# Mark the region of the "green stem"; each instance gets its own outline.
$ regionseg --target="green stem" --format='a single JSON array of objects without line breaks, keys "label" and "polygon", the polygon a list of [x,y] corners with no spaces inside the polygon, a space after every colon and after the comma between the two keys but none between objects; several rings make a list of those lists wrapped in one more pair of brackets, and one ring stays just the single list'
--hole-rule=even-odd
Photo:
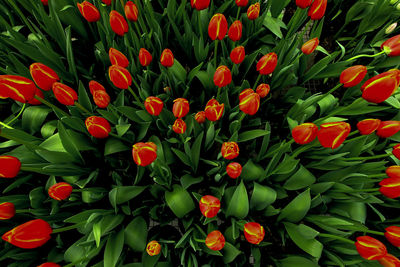
[{"label": "green stem", "polygon": [[219,87],[217,93],[216,100],[218,101],[220,95],[222,90],[222,87]]},{"label": "green stem", "polygon": [[201,239],[194,238],[194,240],[200,243],[205,243],[205,240]]},{"label": "green stem", "polygon": [[218,39],[215,40],[214,55],[214,63],[216,69],[217,67],[217,51],[218,43]]},{"label": "green stem", "polygon": [[363,232],[379,235],[384,236],[384,233],[378,231],[368,230],[366,230],[364,231]]},{"label": "green stem", "polygon": [[4,127],[9,129],[13,129],[14,128],[0,121],[0,125]]},{"label": "green stem", "polygon": [[[382,174],[383,173],[381,173],[377,174],[367,175],[367,178],[380,178],[384,178],[388,176],[386,173]],[[380,182],[381,179],[379,179]]]},{"label": "green stem", "polygon": [[77,108],[79,109],[84,113],[90,114],[90,111],[89,111],[78,102],[76,102],[74,103]]},{"label": "green stem", "polygon": [[135,26],[138,36],[139,37],[141,37],[140,28],[139,30],[138,22],[133,22],[133,23]]},{"label": "green stem", "polygon": [[10,4],[15,10],[21,18],[24,23],[32,33],[36,33],[36,32],[31,25],[24,14],[23,13],[18,7],[13,0],[8,0],[8,1]]},{"label": "green stem", "polygon": [[198,25],[199,29],[200,39],[203,40],[203,33],[202,28],[201,17],[200,15],[201,11],[198,11]]},{"label": "green stem", "polygon": [[323,237],[330,238],[338,240],[354,245],[355,242],[346,238],[341,237],[334,235],[321,233],[317,236]]},{"label": "green stem", "polygon": [[129,85],[128,90],[133,96],[138,103],[141,104],[141,100],[139,98],[130,86]]},{"label": "green stem", "polygon": [[319,142],[313,142],[310,144],[304,145],[298,148],[294,151],[293,150],[292,157],[295,158],[300,154],[316,146],[319,146]]},{"label": "green stem", "polygon": [[244,118],[245,118],[246,114],[247,113],[242,112],[241,117],[240,117],[236,128],[236,132],[237,130],[238,132],[241,127],[241,123]]},{"label": "green stem", "polygon": [[261,77],[261,76],[260,72],[253,86],[253,89],[255,89]]},{"label": "green stem", "polygon": [[238,7],[237,15],[236,16],[236,20],[240,19],[239,18],[241,7]]},{"label": "green stem", "polygon": [[361,189],[345,190],[330,190],[330,192],[348,193],[362,193],[375,192],[379,190],[379,188],[369,188],[365,189]]},{"label": "green stem", "polygon": [[32,211],[29,209],[18,209],[14,212],[17,214],[22,213],[29,213]]},{"label": "green stem", "polygon": [[87,223],[86,222],[86,221],[78,223],[77,224],[61,228],[55,229],[51,232],[54,234],[66,231],[75,229]]},{"label": "green stem", "polygon": [[52,104],[44,99],[38,96],[35,96],[35,99],[39,100],[40,102],[53,109],[54,110],[56,110],[65,116],[69,117],[69,114],[62,110],[56,106]]},{"label": "green stem", "polygon": [[121,5],[122,9],[123,11],[124,9],[124,1],[122,0],[120,0]]},{"label": "green stem", "polygon": [[17,119],[18,119],[18,118],[22,113],[24,110],[26,106],[26,103],[24,103],[21,109],[17,115],[18,116],[16,116],[6,124],[10,124]]},{"label": "green stem", "polygon": [[358,58],[365,57],[375,57],[385,53],[385,51],[382,51],[376,54],[371,55],[365,54],[358,55],[346,60],[346,61],[350,61]]},{"label": "green stem", "polygon": [[346,160],[365,160],[363,161],[368,160],[376,159],[385,158],[392,155],[392,153],[386,153],[388,154],[383,154],[374,156],[366,157],[359,157],[345,158],[342,159]]},{"label": "green stem", "polygon": [[118,135],[111,132],[110,131],[109,135],[121,140],[126,142],[130,143],[132,142],[120,136],[118,136]]}]

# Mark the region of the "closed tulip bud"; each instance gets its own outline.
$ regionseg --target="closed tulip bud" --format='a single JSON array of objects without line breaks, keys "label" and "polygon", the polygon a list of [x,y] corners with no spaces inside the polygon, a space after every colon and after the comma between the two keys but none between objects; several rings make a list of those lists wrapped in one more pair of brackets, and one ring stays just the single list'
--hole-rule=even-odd
[{"label": "closed tulip bud", "polygon": [[157,145],[151,142],[143,143],[144,142],[140,142],[133,145],[132,153],[133,157],[133,158],[136,164],[140,166],[146,166],[152,163],[157,157]]},{"label": "closed tulip bud", "polygon": [[310,143],[311,142],[317,137],[318,127],[318,126],[313,123],[304,123],[302,124],[297,126],[292,129],[292,136],[294,140],[297,144],[301,144],[301,145]]},{"label": "closed tulip bud", "polygon": [[99,20],[100,18],[100,13],[99,11],[94,5],[87,1],[85,1],[81,3],[77,3],[78,8],[82,16],[89,22],[95,22]]},{"label": "closed tulip bud", "polygon": [[243,100],[244,98],[253,93],[254,93],[254,90],[250,88],[246,88],[248,89],[244,89],[239,95],[239,102]]},{"label": "closed tulip bud", "polygon": [[242,171],[242,167],[240,163],[234,162],[232,162],[227,165],[226,170],[227,173],[230,178],[235,179],[240,176],[240,175]]},{"label": "closed tulip bud", "polygon": [[147,97],[144,104],[145,108],[149,114],[153,115],[154,116],[158,116],[161,112],[163,108],[164,104],[162,100],[160,98],[152,96],[148,97]]},{"label": "closed tulip bud", "polygon": [[55,263],[51,262],[46,262],[48,263],[44,263],[38,266],[39,267],[61,267],[61,266]]},{"label": "closed tulip bud", "polygon": [[218,39],[221,40],[224,38],[228,30],[228,24],[226,19],[224,15],[220,13],[216,13],[218,14],[213,15],[209,23],[208,30],[208,34],[211,39],[214,40]]},{"label": "closed tulip bud", "polygon": [[89,86],[90,92],[93,96],[95,92],[98,91],[102,91],[106,92],[106,91],[103,85],[102,86],[99,82],[92,80],[89,82]]},{"label": "closed tulip bud", "polygon": [[173,131],[178,134],[182,134],[185,133],[186,129],[186,123],[181,119],[176,119],[172,127]]},{"label": "closed tulip bud", "polygon": [[258,244],[263,240],[265,235],[265,231],[263,227],[258,223],[253,222],[249,222],[244,225],[244,234],[247,241],[252,244]]},{"label": "closed tulip bud", "polygon": [[41,1],[43,5],[48,6],[48,0],[41,0]]},{"label": "closed tulip bud", "polygon": [[347,88],[355,86],[359,84],[364,78],[367,73],[367,69],[365,66],[361,65],[357,65],[348,68],[343,71],[342,72],[340,76],[340,81],[343,85],[343,87]]},{"label": "closed tulip bud", "polygon": [[362,93],[362,97],[369,102],[376,103],[380,103],[384,101],[390,97],[395,91],[399,87],[400,81],[400,70],[395,69],[382,73],[369,79],[362,85],[361,89]]},{"label": "closed tulip bud", "polygon": [[222,87],[226,86],[230,84],[232,80],[232,77],[231,72],[227,66],[221,65],[216,70],[213,78],[214,84],[218,87]]},{"label": "closed tulip bud", "polygon": [[17,176],[19,172],[21,167],[21,163],[19,159],[15,157],[11,156],[3,155],[4,156],[0,156],[0,178],[13,178]]},{"label": "closed tulip bud", "polygon": [[107,108],[110,102],[110,97],[106,91],[98,90],[96,91],[95,91],[93,95],[93,99],[96,105],[100,108]]},{"label": "closed tulip bud", "polygon": [[393,246],[400,247],[400,227],[396,226],[390,226],[385,229],[386,231],[384,234],[386,238]]},{"label": "closed tulip bud", "polygon": [[126,33],[128,32],[129,28],[128,24],[124,17],[121,14],[114,10],[110,11],[109,20],[111,28],[117,35],[122,36]]},{"label": "closed tulip bud", "polygon": [[30,73],[34,81],[38,87],[46,91],[47,91],[51,90],[53,83],[59,81],[60,79],[56,72],[47,66],[41,63],[34,63],[30,65]]},{"label": "closed tulip bud", "polygon": [[208,248],[215,251],[219,251],[220,250],[224,247],[225,243],[225,239],[221,232],[217,230],[216,230],[209,233],[206,238],[205,243]]},{"label": "closed tulip bud", "polygon": [[27,103],[29,101],[34,98],[37,89],[33,81],[21,76],[11,75],[0,75],[0,92],[3,97],[9,97],[16,101],[23,103]]},{"label": "closed tulip bud", "polygon": [[206,116],[204,111],[199,111],[201,112],[196,113],[195,118],[196,121],[200,124],[204,123],[205,122]]},{"label": "closed tulip bud", "polygon": [[357,240],[355,244],[357,250],[361,257],[362,257],[368,260],[378,260],[383,257],[387,254],[387,250],[384,244],[377,240],[371,237],[367,236],[361,236],[356,238]]},{"label": "closed tulip bud", "polygon": [[[391,166],[386,169],[386,174],[391,178],[400,178],[400,166]],[[397,146],[396,150],[397,149],[399,149],[400,144],[395,146],[395,147]]]},{"label": "closed tulip bud", "polygon": [[296,5],[300,8],[304,9],[308,7],[312,4],[313,0],[296,0]]},{"label": "closed tulip bud", "polygon": [[15,207],[13,203],[9,202],[5,202],[0,204],[0,220],[6,220],[12,218],[15,214]]},{"label": "closed tulip bud", "polygon": [[65,182],[61,182],[53,185],[48,189],[48,193],[50,197],[54,199],[59,201],[67,199],[71,194],[73,189],[71,185]]},{"label": "closed tulip bud", "polygon": [[243,7],[247,6],[248,2],[248,0],[235,0],[236,5],[239,7]]},{"label": "closed tulip bud", "polygon": [[382,42],[381,49],[388,52],[385,53],[389,56],[399,56],[400,54],[400,34],[390,38],[383,43]]},{"label": "closed tulip bud", "polygon": [[148,66],[151,62],[152,60],[152,56],[149,51],[144,48],[141,48],[139,51],[139,60],[140,64],[144,67]]},{"label": "closed tulip bud", "polygon": [[377,261],[384,267],[399,267],[400,265],[400,260],[394,256],[390,254],[386,254],[386,255]]},{"label": "closed tulip bud", "polygon": [[75,101],[78,100],[78,96],[75,90],[68,86],[64,84],[58,82],[54,82],[52,88],[54,95],[59,102],[64,105],[74,105]]},{"label": "closed tulip bud", "polygon": [[108,136],[111,131],[111,127],[108,121],[105,119],[101,117],[95,116],[90,116],[92,117],[88,117],[85,121],[85,124],[88,131],[93,137],[101,139],[104,138],[108,137]]},{"label": "closed tulip bud", "polygon": [[50,235],[52,233],[52,229],[49,224],[45,221],[41,219],[35,219],[20,225],[5,233],[2,237],[3,240],[10,243],[15,246],[26,249],[31,249],[39,247],[45,244],[51,238]]},{"label": "closed tulip bud", "polygon": [[231,40],[235,42],[236,41],[240,40],[242,36],[242,24],[240,20],[237,20],[233,22],[229,28],[228,32],[228,36]]},{"label": "closed tulip bud", "polygon": [[308,12],[308,16],[312,19],[310,20],[317,20],[321,19],[324,15],[326,10],[327,4],[327,0],[314,0]]},{"label": "closed tulip bud", "polygon": [[146,251],[148,255],[152,256],[156,256],[156,255],[160,254],[161,250],[161,246],[157,241],[153,240],[154,241],[149,242],[146,247]]},{"label": "closed tulip bud", "polygon": [[[41,102],[35,98],[33,98],[27,102],[32,105],[40,105],[43,103]],[[37,96],[43,99],[44,97],[44,95],[42,91],[40,90],[42,89],[37,88],[36,91],[35,96]]]},{"label": "closed tulip bud", "polygon": [[231,61],[235,64],[241,64],[245,57],[245,50],[243,46],[238,46],[231,51],[230,56]]},{"label": "closed tulip bud", "polygon": [[237,143],[235,142],[224,142],[222,145],[221,149],[221,153],[224,158],[230,160],[231,160],[239,156],[239,147]]},{"label": "closed tulip bud", "polygon": [[111,5],[112,0],[102,0],[102,2],[106,5]]},{"label": "closed tulip bud", "polygon": [[260,4],[258,1],[257,3],[250,5],[247,11],[247,16],[249,20],[254,20],[258,18],[259,17],[260,9]]},{"label": "closed tulip bud", "polygon": [[258,110],[260,106],[260,96],[256,93],[252,93],[242,99],[239,104],[239,109],[246,114],[250,115],[254,115]]},{"label": "closed tulip bud", "polygon": [[395,30],[397,26],[397,22],[396,22],[394,23],[393,23],[386,28],[385,33],[385,34],[389,34]]},{"label": "closed tulip bud", "polygon": [[161,55],[160,59],[160,63],[165,67],[171,67],[174,63],[174,56],[171,50],[169,49],[164,49]]},{"label": "closed tulip bud", "polygon": [[321,125],[319,131],[317,132],[317,136],[320,143],[323,147],[335,149],[339,147],[345,140],[349,134],[351,129],[350,125],[348,123],[344,122],[333,122],[329,123],[325,123]]},{"label": "closed tulip bud", "polygon": [[398,132],[400,131],[400,121],[382,121],[378,128],[377,132],[376,133],[379,137],[383,138],[387,138],[392,136]]},{"label": "closed tulip bud", "polygon": [[382,194],[387,197],[392,199],[400,197],[400,178],[394,177],[396,178],[386,178],[382,180],[379,184],[381,186],[379,190],[381,193]]},{"label": "closed tulip bud", "polygon": [[117,65],[122,67],[125,68],[129,65],[129,61],[125,55],[116,49],[112,48],[110,48],[109,51],[109,57],[112,65]]},{"label": "closed tulip bud", "polygon": [[183,98],[178,98],[173,101],[174,102],[172,111],[173,111],[174,116],[177,118],[181,118],[185,116],[186,116],[189,111],[189,103],[187,99]]},{"label": "closed tulip bud", "polygon": [[398,159],[400,159],[400,144],[398,144],[394,146],[392,152],[393,155]]},{"label": "closed tulip bud", "polygon": [[131,75],[128,70],[124,68],[117,65],[113,65],[109,67],[108,71],[109,77],[114,86],[120,89],[127,89],[132,83],[132,79]]},{"label": "closed tulip bud", "polygon": [[365,120],[358,122],[357,127],[361,135],[367,135],[371,134],[376,131],[379,127],[381,123],[382,122],[378,119],[365,119]]},{"label": "closed tulip bud", "polygon": [[202,10],[208,8],[209,4],[210,4],[210,0],[191,0],[191,4],[192,8],[194,8],[198,10]]},{"label": "closed tulip bud", "polygon": [[199,204],[201,213],[207,218],[211,218],[215,217],[220,209],[220,200],[217,198],[213,196],[209,195],[205,195],[200,199]]},{"label": "closed tulip bud", "polygon": [[130,21],[134,21],[134,22],[138,20],[138,9],[136,5],[131,1],[127,1],[125,5],[124,10],[126,18]]},{"label": "closed tulip bud", "polygon": [[277,65],[277,55],[273,52],[263,56],[258,62],[256,66],[257,68],[257,72],[258,70],[261,75],[267,75],[273,72]]},{"label": "closed tulip bud", "polygon": [[319,43],[319,39],[317,38],[313,38],[302,45],[301,50],[304,54],[308,55],[314,52],[317,47],[318,47]]},{"label": "closed tulip bud", "polygon": [[223,102],[221,105],[216,99],[212,99],[208,101],[205,108],[205,115],[208,120],[213,121],[217,121],[222,117],[224,110],[224,106]]},{"label": "closed tulip bud", "polygon": [[256,93],[262,98],[266,97],[269,94],[270,90],[270,86],[267,84],[261,83],[263,84],[258,85],[256,89]]}]

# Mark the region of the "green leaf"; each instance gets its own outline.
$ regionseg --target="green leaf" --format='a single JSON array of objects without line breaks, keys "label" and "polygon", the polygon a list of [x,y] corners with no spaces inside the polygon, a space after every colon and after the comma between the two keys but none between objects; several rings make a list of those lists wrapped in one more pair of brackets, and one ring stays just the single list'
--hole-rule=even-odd
[{"label": "green leaf", "polygon": [[173,75],[178,78],[181,82],[185,82],[187,73],[186,72],[186,71],[176,58],[174,60],[174,64],[169,69],[168,67],[168,71],[172,72]]},{"label": "green leaf", "polygon": [[109,199],[111,204],[115,209],[117,205],[118,205],[128,201],[142,193],[147,187],[145,186],[120,186],[113,188],[109,193]]},{"label": "green leaf", "polygon": [[278,221],[280,221],[284,219],[291,222],[297,222],[299,221],[306,215],[310,208],[311,203],[310,190],[311,189],[307,189],[307,190],[300,194],[295,198],[284,208],[282,210],[279,216],[278,217]]},{"label": "green leaf", "polygon": [[93,111],[91,102],[87,92],[82,82],[83,81],[79,81],[78,92],[78,102],[84,107],[91,112]]},{"label": "green leaf", "polygon": [[173,190],[172,192],[166,191],[165,194],[165,198],[168,205],[175,215],[179,218],[181,218],[194,209],[195,209],[195,206],[192,198],[191,198],[189,193],[180,186],[175,184],[174,186],[173,184]]},{"label": "green leaf", "polygon": [[123,142],[116,138],[110,137],[109,137],[106,142],[105,144],[104,151],[104,156],[107,156],[116,153],[124,151],[130,150],[131,148],[125,145]]},{"label": "green leaf", "polygon": [[319,234],[319,232],[303,224],[297,225],[288,222],[284,222],[285,228],[288,233],[290,237],[297,246],[312,256],[318,259],[321,255],[323,249],[323,245],[318,241],[314,238]]},{"label": "green leaf", "polygon": [[100,243],[100,241],[102,234],[101,228],[101,224],[102,223],[98,222],[94,224],[93,225],[92,230],[94,238],[96,243],[96,247],[99,247]]},{"label": "green leaf", "polygon": [[246,181],[253,181],[261,179],[265,176],[265,172],[263,168],[258,164],[255,164],[250,158],[245,165],[244,165],[242,170],[241,177]]},{"label": "green leaf", "polygon": [[192,165],[189,158],[185,153],[180,150],[173,148],[170,149],[178,156],[178,157],[184,164],[190,167],[192,166]]},{"label": "green leaf", "polygon": [[146,247],[147,241],[147,237],[148,233],[147,230],[148,228],[146,222],[143,217],[139,216],[132,220],[127,226],[125,230],[125,243],[133,250],[138,252],[142,252]]},{"label": "green leaf", "polygon": [[200,177],[194,177],[189,174],[185,174],[185,175],[181,177],[180,181],[182,186],[185,190],[191,186],[191,185],[196,184],[202,182],[204,178],[202,176]]},{"label": "green leaf", "polygon": [[72,156],[77,159],[80,159],[83,163],[84,161],[84,160],[77,147],[75,143],[73,141],[72,143],[72,138],[71,136],[66,130],[61,121],[58,121],[58,126],[57,126],[59,133],[60,139],[65,150]]},{"label": "green leaf", "polygon": [[204,132],[201,132],[197,137],[195,142],[193,144],[191,150],[191,155],[193,167],[193,168],[196,173],[198,165],[200,156],[202,140],[203,138]]},{"label": "green leaf", "polygon": [[319,265],[313,261],[304,257],[298,256],[290,256],[288,257],[283,259],[279,261],[279,263],[278,267],[318,267],[321,265]]},{"label": "green leaf", "polygon": [[27,107],[23,113],[22,118],[22,128],[32,134],[36,133],[41,127],[46,118],[48,114],[51,110],[48,108],[44,106],[29,106],[31,107]]},{"label": "green leaf", "polygon": [[121,254],[123,248],[124,240],[124,231],[122,228],[117,234],[113,234],[109,237],[105,248],[104,255],[104,267],[115,267]]},{"label": "green leaf", "polygon": [[278,19],[274,18],[267,15],[264,20],[263,25],[267,28],[278,37],[279,37],[281,40],[283,36],[279,25],[276,21],[280,19]]},{"label": "green leaf", "polygon": [[243,142],[255,139],[256,138],[269,134],[269,131],[265,130],[262,130],[258,129],[256,130],[252,130],[244,132],[240,134],[239,134],[238,138],[238,142]]},{"label": "green leaf", "polygon": [[71,25],[69,25],[65,30],[66,49],[66,52],[69,69],[69,72],[73,74],[75,78],[75,81],[78,82],[78,76],[74,58],[72,46],[71,29]]},{"label": "green leaf", "polygon": [[276,191],[269,187],[261,185],[255,182],[254,183],[254,187],[250,202],[250,208],[253,209],[258,210],[262,210],[266,208],[268,206],[275,202],[277,195]]},{"label": "green leaf", "polygon": [[226,216],[233,216],[242,219],[246,217],[249,211],[249,202],[246,188],[242,180],[240,184],[237,186],[235,191],[233,194],[227,207]]},{"label": "green leaf", "polygon": [[288,190],[297,190],[309,186],[315,182],[316,180],[315,176],[309,171],[304,167],[301,164],[300,167],[297,172],[290,176],[290,178],[284,183],[283,187]]},{"label": "green leaf", "polygon": [[227,242],[226,241],[224,248],[222,249],[223,259],[224,263],[226,264],[231,262],[234,261],[237,256],[242,253],[240,250],[239,250],[234,246],[231,243]]}]

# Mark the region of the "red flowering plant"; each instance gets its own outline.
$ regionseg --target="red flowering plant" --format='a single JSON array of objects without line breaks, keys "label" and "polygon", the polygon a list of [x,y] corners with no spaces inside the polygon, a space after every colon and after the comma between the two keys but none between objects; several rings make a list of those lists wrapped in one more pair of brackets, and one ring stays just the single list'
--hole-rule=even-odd
[{"label": "red flowering plant", "polygon": [[189,1],[85,0],[8,0],[0,2],[0,217],[1,223],[0,266],[283,266],[399,266],[400,221],[396,213],[400,196],[400,96],[398,90],[400,83],[400,32],[396,25],[400,15],[397,1],[291,0],[250,1],[246,0],[227,1],[193,0]]}]

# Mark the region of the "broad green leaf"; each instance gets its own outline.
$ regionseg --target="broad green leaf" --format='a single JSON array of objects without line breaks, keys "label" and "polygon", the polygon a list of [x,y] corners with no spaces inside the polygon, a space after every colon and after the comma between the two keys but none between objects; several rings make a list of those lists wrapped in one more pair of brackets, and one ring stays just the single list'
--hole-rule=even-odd
[{"label": "broad green leaf", "polygon": [[279,216],[278,217],[278,221],[280,221],[284,219],[291,222],[295,222],[294,223],[299,221],[306,215],[310,208],[311,203],[310,190],[311,189],[307,189],[307,190],[300,194],[295,198],[284,208],[282,210]]},{"label": "broad green leaf", "polygon": [[240,184],[237,186],[235,191],[232,196],[229,203],[228,202],[227,207],[226,216],[233,216],[237,218],[242,219],[246,217],[249,211],[249,202],[246,188],[242,180]]},{"label": "broad green leaf", "polygon": [[127,226],[125,230],[125,243],[133,250],[138,252],[142,252],[146,247],[147,241],[147,230],[148,228],[146,222],[143,218],[139,216],[132,220]]},{"label": "broad green leaf", "polygon": [[22,118],[22,128],[28,131],[32,134],[36,133],[41,127],[46,118],[48,114],[51,110],[48,108],[44,106],[28,106],[23,113]]},{"label": "broad green leaf", "polygon": [[258,164],[255,164],[250,158],[245,165],[244,164],[241,174],[240,178],[241,177],[246,181],[253,181],[261,179],[265,176],[265,172],[263,168]]},{"label": "broad green leaf", "polygon": [[189,193],[180,186],[175,184],[174,186],[173,184],[173,190],[172,192],[166,191],[165,194],[165,198],[168,205],[175,215],[179,218],[181,218],[194,209],[195,209],[195,206],[193,201]]},{"label": "broad green leaf", "polygon": [[146,186],[120,186],[113,188],[109,193],[109,199],[111,203],[111,204],[115,209],[117,205],[118,205],[128,201],[137,196],[141,193],[146,189]]},{"label": "broad green leaf", "polygon": [[316,180],[315,176],[308,170],[304,167],[301,164],[300,167],[297,171],[297,172],[290,176],[290,178],[284,183],[283,187],[288,190],[296,190],[304,188],[313,184]]},{"label": "broad green leaf", "polygon": [[228,242],[226,242],[224,248],[222,249],[223,259],[224,263],[227,264],[235,260],[235,259],[238,255],[242,253],[242,252],[230,243]]},{"label": "broad green leaf", "polygon": [[265,130],[251,130],[239,134],[238,138],[238,142],[243,142],[256,139],[257,138],[269,134],[269,131]]},{"label": "broad green leaf", "polygon": [[104,254],[104,267],[115,267],[117,263],[123,248],[124,240],[124,231],[122,228],[116,235],[115,233],[111,235],[108,239],[105,249]]},{"label": "broad green leaf", "polygon": [[250,208],[253,209],[258,210],[262,210],[264,209],[271,204],[275,202],[277,195],[276,191],[269,187],[261,185],[255,182],[254,183],[254,187],[250,202]]},{"label": "broad green leaf", "polygon": [[303,224],[297,225],[287,222],[283,223],[290,237],[297,246],[309,254],[317,259],[321,257],[323,246],[320,242],[315,239],[315,238],[319,233],[310,227]]}]

